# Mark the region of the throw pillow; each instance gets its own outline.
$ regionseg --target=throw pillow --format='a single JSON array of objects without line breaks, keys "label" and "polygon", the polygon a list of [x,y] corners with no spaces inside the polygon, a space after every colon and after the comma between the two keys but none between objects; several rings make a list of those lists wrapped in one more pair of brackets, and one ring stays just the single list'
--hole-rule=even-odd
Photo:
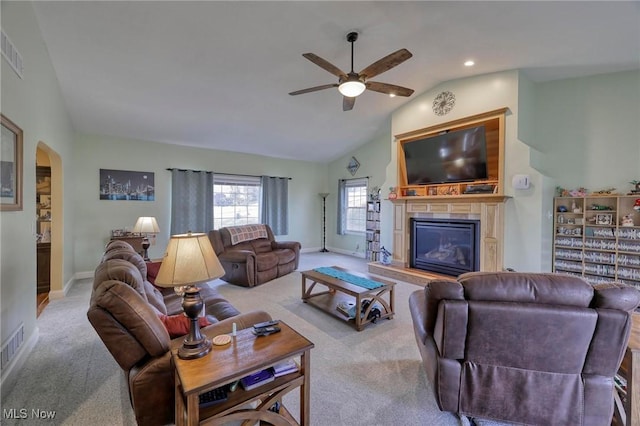
[{"label": "throw pillow", "polygon": [[[164,325],[172,339],[174,338],[183,336],[188,334],[190,326],[190,321],[187,317],[182,314],[176,315],[167,315],[159,314],[158,316]],[[205,317],[199,317],[198,322],[200,327],[204,327],[209,325],[212,323]]]},{"label": "throw pillow", "polygon": [[155,285],[155,280],[159,271],[162,262],[147,262],[146,267],[147,265],[147,281]]}]

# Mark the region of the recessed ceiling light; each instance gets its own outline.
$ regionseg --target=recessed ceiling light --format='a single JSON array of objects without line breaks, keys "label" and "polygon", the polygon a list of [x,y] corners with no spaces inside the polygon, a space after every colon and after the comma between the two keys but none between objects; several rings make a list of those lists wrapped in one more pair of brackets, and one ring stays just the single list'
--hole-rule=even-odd
[{"label": "recessed ceiling light", "polygon": [[464,64],[466,67],[470,67],[474,65],[476,63],[472,60],[468,60],[464,62]]},{"label": "recessed ceiling light", "polygon": [[389,97],[393,98],[397,96],[396,95],[395,93],[389,93]]}]

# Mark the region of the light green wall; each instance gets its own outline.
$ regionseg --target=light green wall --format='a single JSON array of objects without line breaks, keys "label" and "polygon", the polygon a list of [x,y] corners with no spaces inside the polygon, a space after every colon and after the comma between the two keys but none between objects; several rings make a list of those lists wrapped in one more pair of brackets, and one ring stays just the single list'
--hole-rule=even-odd
[{"label": "light green wall", "polygon": [[[388,189],[386,183],[386,170],[391,161],[388,143],[390,136],[390,121],[381,124],[378,134],[371,141],[348,154],[328,164],[327,191],[331,194],[327,198],[327,247],[338,252],[363,257],[365,256],[365,235],[350,234],[342,235],[337,235],[337,203],[338,183],[340,179],[347,179],[369,177],[369,189],[377,186],[381,188],[381,197],[385,198],[388,194]],[[347,168],[352,156],[358,160],[360,166],[355,175],[351,175]],[[384,201],[381,208],[384,209]]]},{"label": "light green wall", "polygon": [[[70,283],[75,269],[73,262],[73,250],[74,240],[72,232],[74,215],[72,206],[73,182],[72,150],[73,130],[32,7],[31,3],[3,1],[0,6],[2,27],[22,56],[24,64],[24,79],[20,79],[9,66],[5,59],[1,59],[1,112],[19,126],[24,131],[23,174],[23,210],[18,212],[0,212],[0,256],[1,262],[0,285],[0,343],[23,322],[25,329],[25,340],[31,342],[37,336],[36,321],[36,299],[35,178],[36,146],[41,140],[61,156],[64,171],[63,188],[65,209],[62,217],[54,217],[54,224],[63,225],[66,230],[61,256],[63,260],[62,277],[63,284]],[[4,384],[8,373],[4,371],[2,379]]]},{"label": "light green wall", "polygon": [[587,187],[591,191],[614,187],[623,192],[632,189],[629,180],[640,179],[640,71],[630,71],[535,84],[535,138],[532,143],[540,153],[532,158],[532,165],[556,180],[558,185],[567,188]]},{"label": "light green wall", "polygon": [[[171,175],[167,168],[175,168],[213,171],[217,173],[230,173],[256,175],[285,176],[293,178],[289,182],[289,235],[280,236],[276,239],[300,241],[304,250],[319,250],[321,246],[321,203],[317,194],[325,190],[327,166],[317,163],[279,159],[231,152],[170,145],[161,143],[92,135],[79,135],[75,144],[74,157],[77,182],[74,195],[76,214],[75,232],[76,236],[75,256],[77,272],[89,272],[93,270],[113,229],[133,227],[138,216],[155,216],[161,229],[156,245],[149,249],[150,258],[161,257],[168,241],[170,229],[170,199]],[[139,201],[113,201],[99,200],[99,172],[100,168],[153,172],[156,186],[156,200],[151,202]]]}]

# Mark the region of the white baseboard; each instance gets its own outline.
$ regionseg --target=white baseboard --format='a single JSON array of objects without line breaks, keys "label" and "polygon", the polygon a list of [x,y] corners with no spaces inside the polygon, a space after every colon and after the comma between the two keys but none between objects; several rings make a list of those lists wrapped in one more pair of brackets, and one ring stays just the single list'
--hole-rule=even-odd
[{"label": "white baseboard", "polygon": [[0,391],[3,395],[9,393],[16,383],[18,374],[22,369],[29,355],[34,349],[39,338],[39,329],[36,327],[31,335],[21,346],[14,358],[13,362],[8,365],[0,377]]}]

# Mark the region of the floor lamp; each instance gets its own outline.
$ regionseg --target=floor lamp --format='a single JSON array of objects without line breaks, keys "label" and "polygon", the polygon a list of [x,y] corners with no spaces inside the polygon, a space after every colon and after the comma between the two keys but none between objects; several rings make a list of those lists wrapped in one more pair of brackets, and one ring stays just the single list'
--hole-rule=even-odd
[{"label": "floor lamp", "polygon": [[322,247],[320,251],[321,252],[328,252],[325,245],[326,239],[326,199],[329,194],[330,193],[320,193],[318,194],[322,197],[323,205],[323,214],[322,218],[323,222],[322,235]]}]

